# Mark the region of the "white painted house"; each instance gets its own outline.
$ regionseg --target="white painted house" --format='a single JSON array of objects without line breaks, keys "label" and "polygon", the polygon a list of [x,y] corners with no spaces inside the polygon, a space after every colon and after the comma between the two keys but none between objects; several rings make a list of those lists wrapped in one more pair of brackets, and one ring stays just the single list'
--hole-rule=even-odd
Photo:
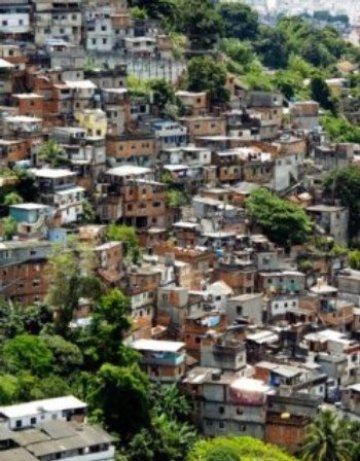
[{"label": "white painted house", "polygon": [[57,420],[68,421],[75,420],[79,422],[83,421],[85,417],[88,405],[75,397],[70,395],[62,397],[34,401],[8,406],[4,406],[0,407],[0,427],[6,428],[12,430],[18,430],[32,427],[36,427],[47,421],[52,421]]}]

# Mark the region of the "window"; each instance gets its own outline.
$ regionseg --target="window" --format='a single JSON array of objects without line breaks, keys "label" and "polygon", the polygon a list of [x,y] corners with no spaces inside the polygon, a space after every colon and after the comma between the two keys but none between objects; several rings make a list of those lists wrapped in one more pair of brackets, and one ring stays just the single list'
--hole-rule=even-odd
[{"label": "window", "polygon": [[244,425],[240,424],[239,426],[239,430],[243,432],[246,431],[246,425]]},{"label": "window", "polygon": [[102,41],[103,44],[107,44],[107,38],[103,38]]},{"label": "window", "polygon": [[207,420],[206,423],[206,425],[210,427],[211,425],[212,427],[213,423],[211,420]]},{"label": "window", "polygon": [[236,410],[236,412],[238,415],[242,415],[243,414],[243,410],[242,409],[238,407]]},{"label": "window", "polygon": [[131,211],[133,207],[132,204],[128,204],[127,206],[127,210],[130,211]]},{"label": "window", "polygon": [[195,341],[198,345],[201,341],[201,338],[200,337],[196,337],[195,340]]},{"label": "window", "polygon": [[40,285],[40,280],[38,279],[34,279],[32,283],[32,286],[35,287],[39,287]]},{"label": "window", "polygon": [[240,315],[240,317],[243,313],[243,308],[242,306],[238,306],[237,305],[236,310],[237,315]]},{"label": "window", "polygon": [[159,376],[159,372],[157,368],[156,367],[152,367],[151,369],[151,373],[156,376]]},{"label": "window", "polygon": [[225,427],[225,426],[224,422],[220,421],[219,423],[219,427],[220,429],[224,429]]},{"label": "window", "polygon": [[95,45],[96,43],[96,38],[92,38],[92,44]]},{"label": "window", "polygon": [[36,425],[37,420],[36,417],[32,417],[30,420],[30,424],[32,425]]},{"label": "window", "polygon": [[23,25],[23,20],[21,19],[19,19],[19,25]]},{"label": "window", "polygon": [[7,26],[8,25],[8,21],[7,20],[3,20],[2,23],[3,26]]},{"label": "window", "polygon": [[225,410],[223,406],[220,406],[218,409],[219,414],[224,414]]},{"label": "window", "polygon": [[22,426],[22,420],[17,420],[15,423],[16,428],[21,428]]}]

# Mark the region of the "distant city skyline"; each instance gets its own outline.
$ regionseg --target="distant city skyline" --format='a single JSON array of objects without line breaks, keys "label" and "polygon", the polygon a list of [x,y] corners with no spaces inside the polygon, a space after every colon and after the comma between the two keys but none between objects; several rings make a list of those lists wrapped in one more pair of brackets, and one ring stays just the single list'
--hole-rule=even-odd
[{"label": "distant city skyline", "polygon": [[304,12],[314,12],[312,11],[326,10],[334,14],[347,14],[352,24],[360,23],[360,2],[357,0],[344,0],[340,3],[336,0],[246,0],[245,2],[261,12],[266,12],[266,10],[273,12],[276,11],[287,12],[291,14],[298,14]]}]

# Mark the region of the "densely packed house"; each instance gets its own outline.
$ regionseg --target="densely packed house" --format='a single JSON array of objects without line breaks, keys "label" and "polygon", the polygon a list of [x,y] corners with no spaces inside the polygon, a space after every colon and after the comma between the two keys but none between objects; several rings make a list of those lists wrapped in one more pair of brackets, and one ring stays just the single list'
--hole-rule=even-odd
[{"label": "densely packed house", "polygon": [[[44,301],[51,281],[48,262],[54,250],[72,235],[88,245],[95,261],[93,270],[106,288],[119,288],[128,296],[132,326],[126,340],[139,354],[139,361],[151,380],[176,384],[192,399],[194,423],[208,436],[230,433],[253,435],[295,451],[323,402],[335,403],[360,416],[360,272],[348,268],[342,252],[320,251],[309,245],[275,244],[248,215],[245,201],[259,185],[300,206],[312,219],[315,236],[334,245],[347,244],[349,210],[334,201],[324,201],[320,186],[324,173],[359,161],[359,145],[329,143],[319,130],[319,104],[313,101],[293,103],[285,109],[283,96],[277,92],[249,91],[230,74],[231,103],[214,109],[205,91],[185,92],[175,74],[167,73],[182,111],[173,117],[160,112],[153,93],[141,93],[128,84],[131,64],[142,79],[145,65],[172,65],[171,42],[156,21],[134,19],[124,0],[90,2],[71,0],[0,1],[0,192],[17,186],[21,180],[14,171],[24,170],[30,179],[22,202],[0,209],[3,217],[9,215],[14,225],[13,234],[0,241],[0,296],[25,306]],[[112,437],[97,428],[81,424],[86,405],[69,396],[64,398],[0,408],[1,443],[0,460],[21,459],[28,461],[56,459],[114,460]],[[123,242],[106,238],[106,227],[114,223],[136,228],[140,248],[136,258],[128,253]],[[91,319],[91,302],[84,299],[72,322],[77,329]]]}]

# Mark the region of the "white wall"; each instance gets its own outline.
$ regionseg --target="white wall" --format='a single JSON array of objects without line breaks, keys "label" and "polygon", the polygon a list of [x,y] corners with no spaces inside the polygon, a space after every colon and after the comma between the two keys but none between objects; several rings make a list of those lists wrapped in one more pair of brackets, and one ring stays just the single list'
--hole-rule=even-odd
[{"label": "white wall", "polygon": [[0,14],[0,32],[13,34],[17,34],[26,33],[30,31],[30,17],[28,12],[18,13],[12,12]]}]

